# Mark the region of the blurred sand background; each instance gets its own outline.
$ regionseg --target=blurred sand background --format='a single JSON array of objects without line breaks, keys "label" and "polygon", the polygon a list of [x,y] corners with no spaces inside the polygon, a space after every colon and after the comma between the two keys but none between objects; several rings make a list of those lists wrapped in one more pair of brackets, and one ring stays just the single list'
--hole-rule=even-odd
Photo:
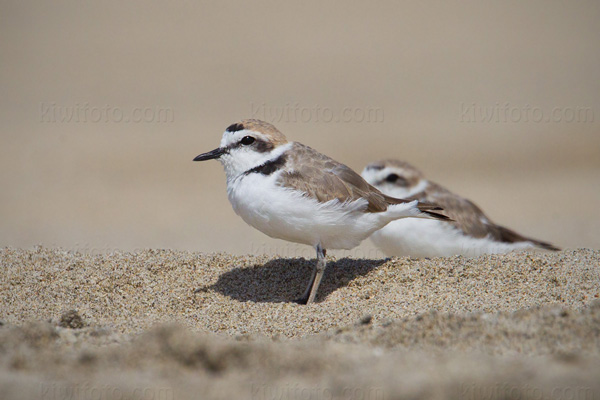
[{"label": "blurred sand background", "polygon": [[[360,171],[367,162],[384,157],[404,158],[423,169],[428,177],[476,201],[495,220],[518,231],[569,248],[600,248],[600,36],[600,4],[596,2],[366,2],[350,5],[344,2],[147,2],[0,1],[0,166],[3,172],[0,178],[0,245],[30,248],[37,244],[93,253],[146,248],[159,248],[240,254],[278,253],[287,256],[313,257],[313,250],[270,239],[246,225],[233,212],[226,198],[223,171],[218,163],[194,164],[191,158],[218,145],[224,128],[239,119],[257,117],[271,121],[290,138],[311,146]],[[118,110],[109,115],[61,119],[60,112],[108,108]],[[378,258],[370,243],[365,243],[348,255]],[[359,111],[347,121],[323,121],[323,116],[339,116],[345,108]],[[368,121],[360,113],[373,108],[384,117]],[[132,122],[134,110],[151,109],[140,122]],[[273,115],[280,109],[302,118]],[[486,109],[493,113],[490,121],[479,113]],[[504,118],[506,104],[511,115]],[[161,112],[172,113],[161,120]]]}]

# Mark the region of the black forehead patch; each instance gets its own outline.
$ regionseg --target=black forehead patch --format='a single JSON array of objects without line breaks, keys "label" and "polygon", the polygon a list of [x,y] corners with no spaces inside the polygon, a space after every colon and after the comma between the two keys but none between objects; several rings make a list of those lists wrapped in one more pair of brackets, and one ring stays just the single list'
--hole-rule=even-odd
[{"label": "black forehead patch", "polygon": [[234,132],[239,131],[245,129],[243,125],[240,123],[235,123],[227,127],[226,131],[230,132]]}]

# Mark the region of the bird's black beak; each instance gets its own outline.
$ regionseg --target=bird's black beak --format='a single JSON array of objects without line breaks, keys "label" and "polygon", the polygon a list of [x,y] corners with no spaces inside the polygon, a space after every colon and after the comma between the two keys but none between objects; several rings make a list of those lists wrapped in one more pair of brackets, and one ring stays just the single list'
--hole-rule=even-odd
[{"label": "bird's black beak", "polygon": [[201,154],[197,156],[192,160],[195,161],[202,161],[214,159],[218,159],[221,155],[225,153],[225,150],[221,149],[222,148],[218,148],[216,149],[206,153]]}]

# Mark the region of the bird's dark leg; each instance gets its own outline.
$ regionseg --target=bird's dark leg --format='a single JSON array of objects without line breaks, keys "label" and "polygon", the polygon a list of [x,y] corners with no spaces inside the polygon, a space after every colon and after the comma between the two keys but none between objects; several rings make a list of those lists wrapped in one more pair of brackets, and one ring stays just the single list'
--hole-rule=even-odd
[{"label": "bird's dark leg", "polygon": [[326,250],[322,248],[320,244],[316,247],[317,257],[317,263],[313,270],[312,276],[308,286],[303,295],[298,299],[294,301],[301,304],[308,304],[313,303],[316,297],[317,291],[324,273],[326,265]]}]

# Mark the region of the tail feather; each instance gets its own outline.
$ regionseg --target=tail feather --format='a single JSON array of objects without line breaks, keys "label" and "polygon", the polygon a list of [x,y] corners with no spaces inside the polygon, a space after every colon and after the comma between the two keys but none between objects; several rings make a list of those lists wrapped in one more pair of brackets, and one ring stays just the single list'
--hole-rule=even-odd
[{"label": "tail feather", "polygon": [[560,251],[561,249],[547,242],[541,241],[523,236],[510,229],[506,228],[502,226],[497,226],[501,236],[501,241],[510,243],[523,242],[530,242],[538,247],[546,250],[555,251]]},{"label": "tail feather", "polygon": [[447,216],[443,214],[436,212],[432,211],[443,211],[443,208],[436,204],[425,202],[419,202],[416,207],[423,213],[427,215],[432,218],[444,221],[455,221]]},{"label": "tail feather", "polygon": [[401,205],[417,201],[416,208],[420,214],[413,214],[412,217],[431,218],[446,221],[454,221],[454,220],[443,214],[432,211],[443,211],[442,207],[434,203],[418,201],[415,198],[401,199],[394,198],[386,195],[383,195],[387,203],[391,205],[399,204]]},{"label": "tail feather", "polygon": [[439,219],[438,220],[451,222],[454,221],[454,220],[447,216],[443,214],[438,213],[429,211],[423,211],[423,213],[435,219]]}]

